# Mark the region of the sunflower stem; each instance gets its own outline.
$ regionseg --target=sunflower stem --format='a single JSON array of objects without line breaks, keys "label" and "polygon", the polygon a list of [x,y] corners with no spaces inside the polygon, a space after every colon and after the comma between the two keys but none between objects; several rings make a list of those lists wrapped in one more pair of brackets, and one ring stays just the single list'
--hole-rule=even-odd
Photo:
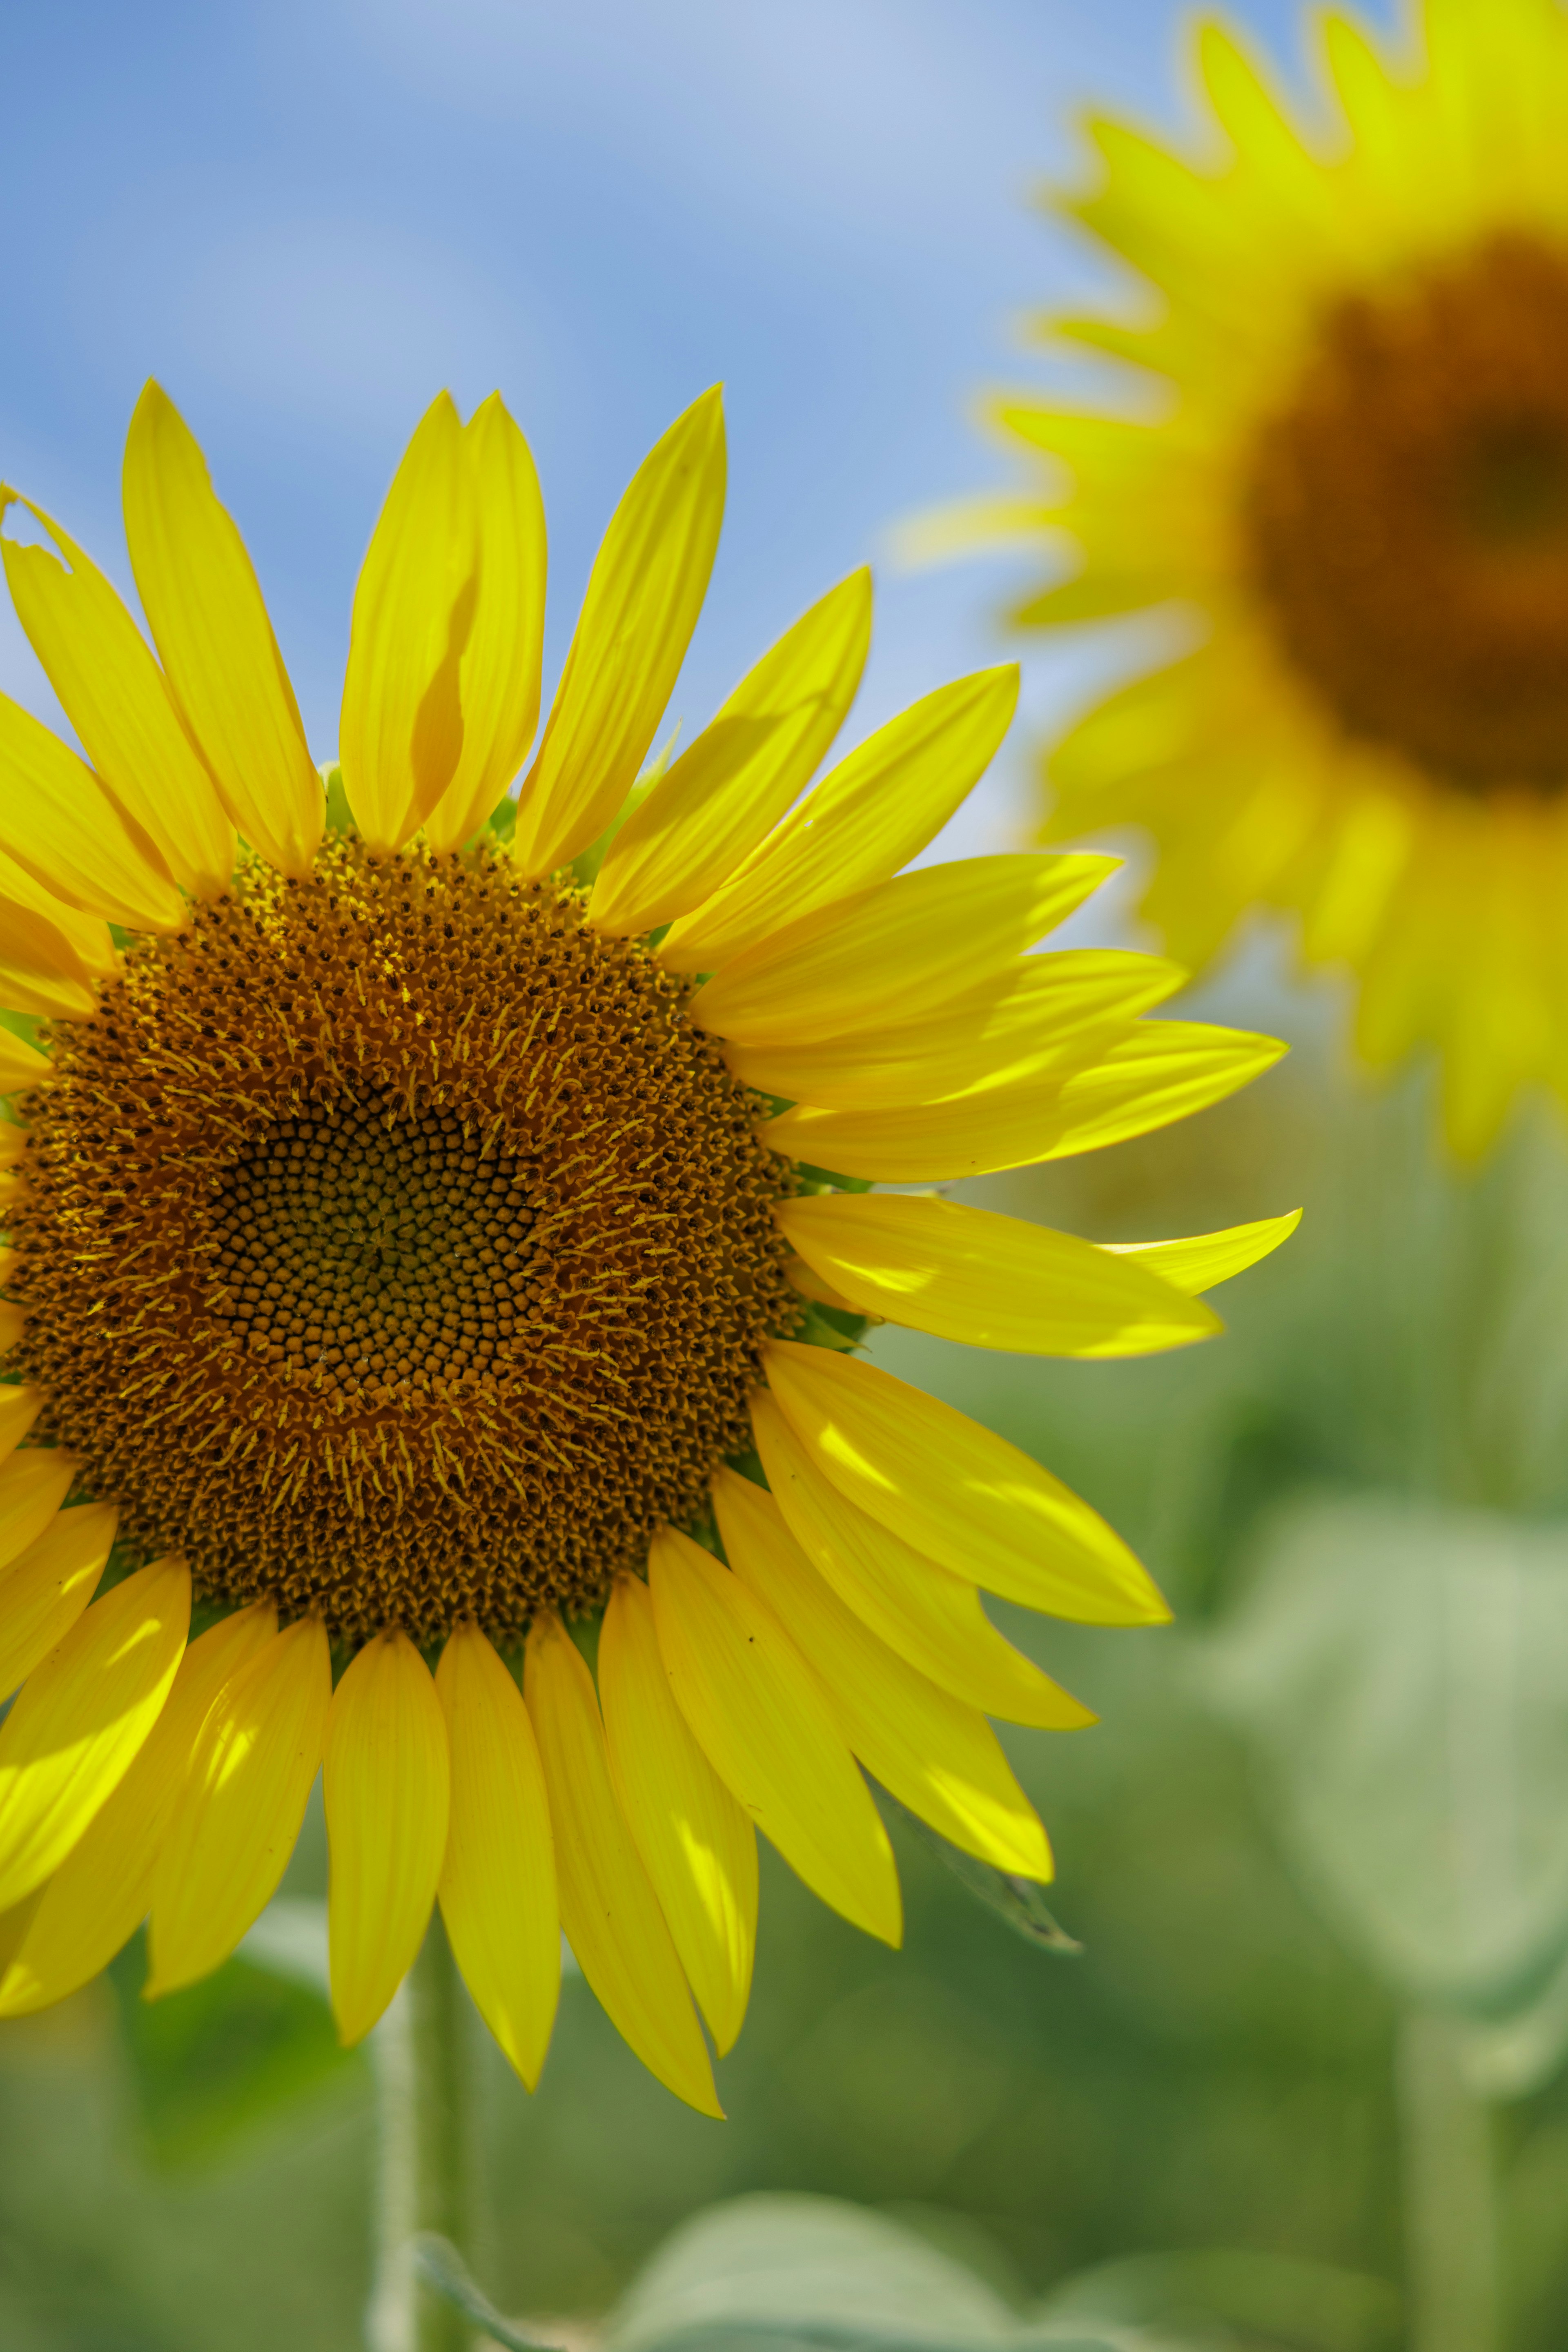
[{"label": "sunflower stem", "polygon": [[439,1914],[435,1915],[414,1968],[375,2033],[378,2138],[378,2260],[367,2328],[370,2352],[469,2352],[474,2332],[463,2312],[422,2277],[414,2259],[415,2239],[432,2234],[468,2255],[470,2214],[468,2060],[467,2001]]},{"label": "sunflower stem", "polygon": [[1499,2352],[1500,2342],[1498,2231],[1491,2113],[1465,2077],[1460,2025],[1441,2013],[1413,2008],[1399,2031],[1397,2081],[1405,2206],[1410,2352]]}]

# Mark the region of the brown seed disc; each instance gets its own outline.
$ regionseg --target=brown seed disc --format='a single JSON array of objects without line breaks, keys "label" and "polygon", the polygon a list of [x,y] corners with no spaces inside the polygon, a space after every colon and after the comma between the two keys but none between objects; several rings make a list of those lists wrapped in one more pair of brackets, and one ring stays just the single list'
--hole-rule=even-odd
[{"label": "brown seed disc", "polygon": [[789,1167],[754,1139],[754,1104],[684,1011],[689,986],[666,975],[640,944],[598,936],[573,887],[518,882],[503,854],[372,856],[356,838],[330,835],[308,880],[286,883],[258,860],[177,939],[138,942],[90,1021],[58,1028],[56,1082],[34,1095],[7,1287],[28,1314],[8,1369],[47,1392],[38,1434],[82,1454],[88,1490],[120,1506],[122,1531],[145,1553],[184,1549],[203,1594],[237,1602],[266,1594],[353,1642],[391,1623],[428,1643],[465,1616],[511,1640],[541,1602],[591,1606],[620,1569],[641,1567],[655,1526],[700,1515],[715,1463],[745,1447],[762,1342],[795,1319],[773,1204],[791,1188]]},{"label": "brown seed disc", "polygon": [[1463,257],[1331,309],[1294,395],[1263,428],[1254,448],[1244,513],[1256,584],[1272,608],[1284,646],[1348,730],[1389,746],[1471,792],[1507,783],[1555,793],[1568,778],[1568,250],[1513,232],[1495,234]]}]

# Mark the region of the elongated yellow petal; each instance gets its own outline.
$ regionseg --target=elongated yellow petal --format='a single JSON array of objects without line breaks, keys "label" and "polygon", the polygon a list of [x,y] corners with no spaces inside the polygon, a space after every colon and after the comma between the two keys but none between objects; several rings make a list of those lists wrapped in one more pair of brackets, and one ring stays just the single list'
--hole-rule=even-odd
[{"label": "elongated yellow petal", "polygon": [[1166,1282],[1194,1296],[1240,1273],[1270,1254],[1295,1232],[1303,1213],[1299,1211],[1206,1234],[1153,1243],[1106,1244],[1108,1250],[1145,1265]]},{"label": "elongated yellow petal", "polygon": [[769,1484],[794,1537],[834,1590],[890,1648],[941,1686],[987,1715],[1049,1729],[1075,1729],[1095,1721],[1095,1716],[1010,1643],[985,1616],[975,1585],[915,1551],[897,1534],[856,1507],[819,1469],[770,1394],[761,1391],[752,1401],[752,1431]]},{"label": "elongated yellow petal", "polygon": [[176,706],[212,776],[224,808],[243,836],[285,875],[302,876],[310,868],[324,821],[324,794],[251,562],[233,520],[216,498],[204,457],[189,429],[160,386],[148,383],[133,414],[125,451],[123,493],[127,542],[136,585]]},{"label": "elongated yellow petal", "polygon": [[715,1034],[748,1044],[809,1042],[862,1028],[880,1017],[909,1019],[988,979],[1079,904],[1115,862],[1102,857],[1014,855],[973,859],[917,870],[805,916],[731,962],[699,989],[691,1003],[692,1018]]},{"label": "elongated yellow petal", "polygon": [[712,970],[816,908],[887,879],[925,847],[963,801],[1000,745],[1016,707],[1019,673],[1013,665],[953,681],[887,724],[836,768],[728,886],[672,928],[659,952],[671,970]]},{"label": "elongated yellow petal", "polygon": [[921,1674],[880,1641],[821,1577],[790,1533],[773,1498],[753,1483],[721,1467],[712,1485],[715,1510],[726,1553],[737,1577],[763,1600],[813,1665],[853,1752],[885,1788],[950,1841],[1003,1871],[1043,1880],[1054,1874],[1044,1830],[1016,1780],[984,1717]]},{"label": "elongated yellow petal", "polygon": [[198,1735],[187,1780],[179,1794],[153,1885],[146,1998],[155,1998],[200,1979],[223,1961],[269,1900],[289,1861],[321,1759],[331,1691],[330,1653],[321,1622],[302,1618],[286,1628],[236,1667],[213,1701]]},{"label": "elongated yellow petal", "polygon": [[83,1018],[96,1007],[95,982],[116,970],[118,960],[107,924],[65,905],[0,850],[0,996],[9,1009],[49,1017]]},{"label": "elongated yellow petal", "polygon": [[710,574],[723,510],[725,459],[721,403],[717,388],[702,395],[668,430],[633,478],[600,546],[542,746],[522,789],[513,843],[517,865],[527,875],[548,874],[595,840],[619,810],[650,746],[687,650]]},{"label": "elongated yellow petal", "polygon": [[445,1716],[428,1669],[407,1636],[399,1631],[375,1637],[355,1655],[334,1692],[325,1741],[323,1791],[331,1855],[329,1909],[331,2000],[341,2039],[348,2046],[359,2042],[381,2016],[419,1949],[428,1924],[445,1857],[449,1815],[450,1769]]},{"label": "elongated yellow petal", "polygon": [[597,929],[617,935],[647,929],[686,913],[716,892],[785,814],[836,736],[858,687],[870,641],[871,575],[864,570],[851,575],[810,609],[748,674],[705,730],[653,788],[616,837],[599,875],[591,901],[591,919]]},{"label": "elongated yellow petal", "polygon": [[1099,1358],[1131,1355],[1187,1344],[1219,1330],[1219,1320],[1196,1300],[1130,1257],[1119,1258],[1073,1235],[938,1198],[862,1194],[811,1197],[780,1202],[775,1215],[785,1238],[840,1294],[863,1311],[965,1343],[1030,1353]]},{"label": "elongated yellow petal", "polygon": [[817,1678],[772,1612],[738,1578],[685,1536],[666,1528],[656,1536],[650,1551],[649,1583],[660,1651],[680,1709],[715,1769],[805,1883],[851,1922],[895,1947],[901,1939],[902,1916],[896,1871],[884,1829]]},{"label": "elongated yellow petal", "polygon": [[817,1348],[775,1341],[763,1351],[768,1382],[782,1412],[821,1470],[850,1500],[920,1551],[982,1587],[1057,1616],[1082,1622],[1127,1624],[1166,1622],[1170,1612],[1142,1566],[1102,1519],[1032,1459],[954,1409],[869,1364]]},{"label": "elongated yellow petal", "polygon": [[276,1612],[258,1603],[221,1622],[187,1646],[163,1708],[125,1776],[39,1895],[38,1906],[9,1968],[0,1974],[0,2016],[29,2013],[61,1999],[97,1974],[121,1949],[151,1907],[160,1852],[207,1711],[234,1670],[276,1633]]},{"label": "elongated yellow petal", "polygon": [[0,1387],[0,1464],[8,1458],[33,1426],[44,1402],[44,1391],[34,1383]]},{"label": "elongated yellow petal", "polygon": [[725,1045],[725,1060],[734,1076],[763,1092],[816,1106],[863,1110],[933,1101],[986,1086],[1038,1076],[1065,1062],[1076,1067],[1089,1057],[1085,1032],[1125,1023],[1173,993],[1188,977],[1181,967],[1162,959],[1121,950],[1085,950],[1028,954],[957,1001],[919,1019],[810,1044]]},{"label": "elongated yellow petal", "polygon": [[53,1519],[81,1465],[78,1457],[62,1450],[31,1446],[16,1453],[0,1468],[0,1568],[5,1567],[36,1542]]},{"label": "elongated yellow petal", "polygon": [[91,771],[58,738],[18,705],[0,696],[0,840],[10,857],[55,898],[86,914],[142,931],[172,933],[184,923],[184,902],[146,836],[134,833]]},{"label": "elongated yellow petal", "polygon": [[534,1618],[525,1653],[525,1698],[537,1738],[550,1800],[563,1925],[578,1964],[613,2022],[643,2063],[679,2097],[706,2116],[721,2116],[707,2052],[670,1932],[615,1795],[599,1709],[588,1667],[552,1611]]},{"label": "elongated yellow petal", "polygon": [[0,1730],[0,1913],[20,1901],[58,1868],[126,1773],[162,1709],[185,1645],[190,1609],[190,1577],[182,1558],[173,1554],[126,1579],[89,1609],[25,1685]]},{"label": "elongated yellow petal", "polygon": [[1056,1077],[977,1090],[932,1104],[864,1113],[797,1107],[763,1125],[758,1132],[773,1148],[813,1165],[881,1182],[946,1181],[1098,1149],[1147,1132],[1215,1103],[1263,1074],[1288,1048],[1273,1039],[1196,1024],[1161,1022],[1137,1024],[1129,1036],[1103,1048],[1092,1066]]},{"label": "elongated yellow petal", "polygon": [[659,1651],[648,1588],[636,1578],[622,1578],[614,1590],[603,1621],[597,1661],[608,1754],[616,1795],[668,1923],[679,1955],[721,2055],[732,2046],[743,2021],[752,1976],[757,1913],[757,1864],[753,1826],[700,1748],[673,1696]]},{"label": "elongated yellow petal", "polygon": [[0,1095],[19,1094],[36,1086],[49,1082],[55,1073],[51,1059],[12,1031],[0,1024]]},{"label": "elongated yellow petal", "polygon": [[[0,1990],[9,1979],[13,1961],[26,1939],[50,1882],[47,1882],[0,1916]],[[0,2015],[9,2013],[0,2002]]]},{"label": "elongated yellow petal", "polygon": [[458,670],[474,625],[479,586],[479,536],[475,487],[463,447],[461,425],[449,394],[442,392],[426,410],[401,461],[375,526],[356,584],[340,722],[340,755],[344,788],[363,835],[374,849],[395,850],[416,832],[454,779],[463,748],[464,724]]},{"label": "elongated yellow petal", "polygon": [[438,1896],[452,1948],[472,1998],[501,2048],[530,2090],[536,2085],[549,2044],[560,1992],[560,1933],[553,1844],[542,1767],[521,1691],[489,1642],[476,1625],[458,1627],[445,1644],[435,1680],[446,1723],[450,1756],[450,1820]]},{"label": "elongated yellow petal", "polygon": [[[195,896],[210,898],[226,887],[233,869],[235,835],[208,774],[190,745],[156,663],[120,596],[81,549],[31,500],[19,499],[58,549],[62,562],[39,546],[0,541],[6,575],[17,614],[89,760],[117,804],[153,844],[172,878]],[[0,485],[0,513],[12,494]]]},{"label": "elongated yellow petal", "polygon": [[0,1571],[0,1697],[14,1692],[62,1640],[89,1604],[112,1547],[118,1515],[113,1507],[97,1503],[58,1512],[40,1537]]},{"label": "elongated yellow petal", "polygon": [[533,736],[539,713],[546,567],[546,526],[537,475],[526,440],[496,393],[489,395],[463,429],[464,453],[477,499],[481,549],[478,607],[459,671],[464,737],[458,768],[447,791],[425,820],[426,837],[436,850],[458,849],[484,824],[521,767]]}]

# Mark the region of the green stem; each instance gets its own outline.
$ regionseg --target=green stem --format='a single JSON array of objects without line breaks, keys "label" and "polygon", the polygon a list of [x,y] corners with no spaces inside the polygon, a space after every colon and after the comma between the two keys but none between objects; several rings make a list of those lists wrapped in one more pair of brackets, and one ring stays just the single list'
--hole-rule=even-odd
[{"label": "green stem", "polygon": [[1489,2107],[1472,2090],[1463,2071],[1461,2031],[1455,2020],[1436,2012],[1412,2009],[1401,2027],[1397,2064],[1410,2322],[1407,2339],[1410,2352],[1500,2352],[1501,2341],[1492,2118]]},{"label": "green stem", "polygon": [[468,2254],[469,2202],[468,2021],[465,1997],[441,1919],[436,1915],[410,1974],[374,2039],[378,2092],[378,2259],[367,2330],[371,2352],[469,2352],[473,2332],[464,2314],[418,2275],[412,2243],[418,2234],[434,2234]]}]

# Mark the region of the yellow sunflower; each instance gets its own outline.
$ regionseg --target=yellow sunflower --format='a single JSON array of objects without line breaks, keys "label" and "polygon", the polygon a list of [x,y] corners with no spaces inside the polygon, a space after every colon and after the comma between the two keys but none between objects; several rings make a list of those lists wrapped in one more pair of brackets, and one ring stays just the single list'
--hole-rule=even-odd
[{"label": "yellow sunflower", "polygon": [[1521,1084],[1542,1079],[1568,1093],[1568,19],[1557,0],[1426,0],[1384,44],[1342,15],[1314,16],[1320,88],[1293,116],[1231,33],[1211,21],[1194,37],[1205,137],[1184,157],[1110,120],[1088,125],[1103,168],[1094,192],[1060,205],[1145,281],[1135,312],[1043,320],[1044,336],[1142,372],[1115,402],[1001,401],[993,412],[1011,437],[1051,462],[1042,495],[994,510],[996,522],[1068,541],[1069,572],[1018,613],[1034,628],[1173,605],[1197,622],[1180,657],[1101,701],[1048,754],[1052,840],[1132,822],[1152,832],[1160,859],[1145,906],[1174,956],[1202,963],[1255,902],[1298,912],[1307,958],[1346,962],[1359,978],[1359,1050],[1384,1067],[1424,1041],[1442,1050],[1447,1129],[1463,1155],[1486,1147]]},{"label": "yellow sunflower", "polygon": [[246,549],[179,415],[149,385],[128,436],[123,497],[131,563],[158,657],[89,558],[35,506],[33,541],[3,543],[11,594],[91,766],[16,705],[0,703],[0,999],[25,1014],[0,1033],[8,1249],[0,1276],[0,1694],[16,1694],[0,1731],[0,2014],[58,2000],[149,1922],[151,1997],[190,1984],[230,1953],[278,1885],[319,1769],[329,1834],[331,2000],[345,2041],[370,2029],[412,1962],[437,1900],[473,1998],[521,2075],[537,2078],[557,2001],[561,1927],[607,2012],[653,2072],[700,2109],[718,2113],[701,2015],[721,2052],[735,2039],[749,1991],[756,1900],[755,1823],[826,1902],[889,1943],[900,1935],[894,1859],[861,1767],[954,1843],[1006,1871],[1047,1878],[1048,1846],[985,1717],[1063,1728],[1089,1718],[984,1614],[980,1587],[1068,1618],[1131,1624],[1167,1612],[1116,1535],[1030,1458],[848,1350],[871,1316],[1002,1348],[1103,1357],[1182,1344],[1217,1328],[1195,1293],[1272,1247],[1292,1220],[1121,1252],[867,1180],[944,1179],[1110,1142],[1217,1099],[1275,1058],[1271,1041],[1139,1018],[1180,976],[1152,958],[1029,950],[1105,872],[1096,856],[1005,856],[905,872],[978,779],[1009,721],[1016,679],[1004,669],[957,681],[886,725],[801,798],[853,698],[869,640],[869,582],[857,572],[791,627],[675,763],[636,783],[698,617],[721,524],[725,462],[719,397],[700,398],[648,456],[608,527],[539,751],[510,799],[539,711],[545,533],[531,457],[498,396],[463,425],[445,394],[422,419],[388,495],[356,587],[336,771],[317,771]]}]

